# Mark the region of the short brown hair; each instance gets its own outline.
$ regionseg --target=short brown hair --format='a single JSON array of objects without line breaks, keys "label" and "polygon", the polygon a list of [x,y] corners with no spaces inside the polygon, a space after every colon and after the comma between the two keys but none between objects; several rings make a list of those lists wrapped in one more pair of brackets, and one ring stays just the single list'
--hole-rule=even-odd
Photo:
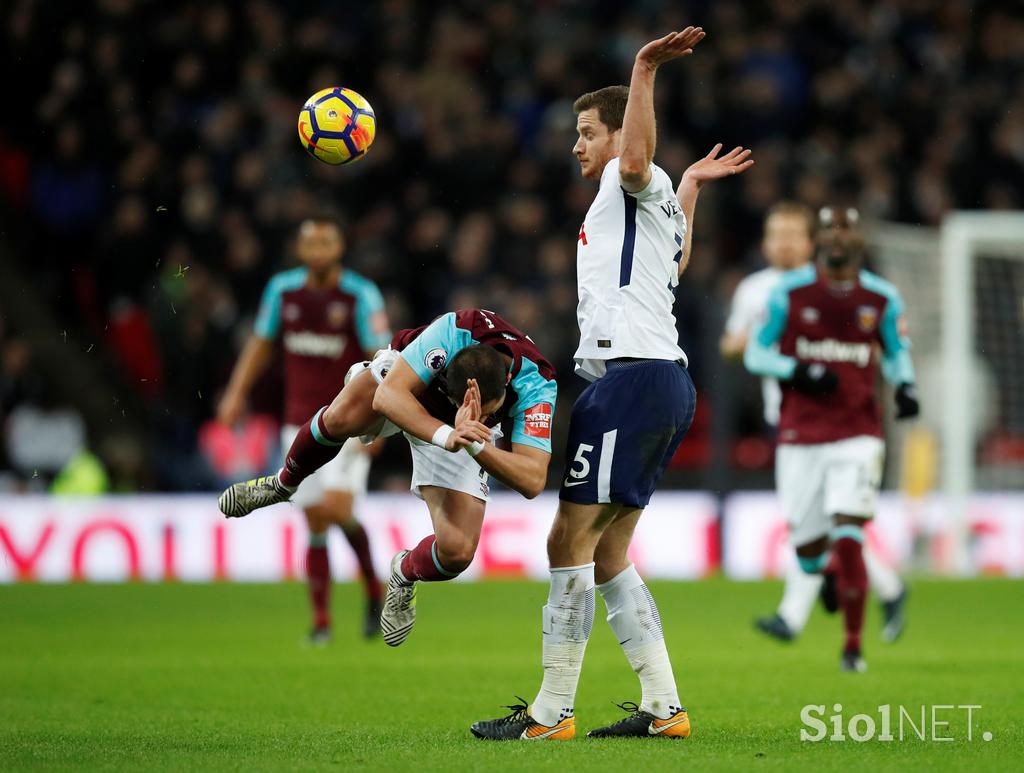
[{"label": "short brown hair", "polygon": [[796,216],[803,218],[807,227],[808,236],[813,240],[815,236],[817,224],[817,219],[811,208],[799,202],[784,200],[773,205],[767,212],[765,218],[765,225],[773,215]]},{"label": "short brown hair", "polygon": [[618,85],[603,88],[583,95],[576,99],[573,105],[574,114],[578,114],[586,110],[594,108],[598,110],[599,120],[608,127],[610,133],[622,128],[625,109],[629,91],[627,86]]},{"label": "short brown hair", "polygon": [[475,344],[462,349],[452,358],[445,370],[446,383],[449,395],[458,405],[462,405],[470,378],[477,380],[480,393],[481,403],[487,403],[501,398],[506,392],[508,366],[500,352],[494,348],[483,344]]}]

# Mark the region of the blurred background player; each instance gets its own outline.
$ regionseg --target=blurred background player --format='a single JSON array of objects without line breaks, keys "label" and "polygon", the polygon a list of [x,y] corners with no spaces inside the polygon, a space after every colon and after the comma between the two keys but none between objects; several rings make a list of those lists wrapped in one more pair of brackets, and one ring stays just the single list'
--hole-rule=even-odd
[{"label": "blurred background player", "polygon": [[[284,425],[281,431],[282,448],[288,449],[307,417],[333,398],[349,369],[388,345],[390,333],[381,295],[374,283],[342,265],[346,245],[339,223],[329,215],[306,219],[297,230],[296,253],[303,266],[275,275],[266,286],[253,332],[239,358],[218,409],[219,420],[233,425],[244,412],[248,393],[274,356],[276,339],[281,338],[284,352]],[[365,636],[377,635],[383,590],[374,570],[367,533],[354,516],[354,498],[366,491],[371,454],[354,438],[333,460],[303,482],[290,499],[304,511],[309,529],[306,563],[313,620],[310,641],[323,644],[330,640],[331,619],[329,605],[331,577],[327,543],[329,525],[337,523],[354,551],[360,568],[366,595]]]},{"label": "blurred background player", "polygon": [[[489,494],[488,474],[531,499],[545,487],[551,452],[551,428],[557,392],[554,369],[528,336],[489,310],[467,309],[442,315],[426,326],[398,331],[388,349],[380,351],[371,362],[357,365],[334,401],[314,412],[295,435],[279,473],[230,486],[221,496],[218,504],[227,517],[242,517],[256,509],[286,501],[297,487],[338,455],[339,449],[361,436],[366,441],[403,432],[411,447],[413,463],[411,491],[428,505],[434,532],[412,549],[395,554],[380,622],[387,645],[400,646],[410,634],[416,618],[416,583],[452,580],[468,567],[476,553]],[[493,442],[504,435],[499,425],[507,421],[511,450],[499,449]]]},{"label": "blurred background player", "polygon": [[857,209],[825,207],[819,214],[816,263],[787,273],[770,293],[766,320],[749,340],[743,361],[756,374],[778,378],[783,383],[776,468],[778,491],[800,567],[809,574],[821,574],[833,559],[838,603],[843,612],[845,632],[840,668],[847,671],[864,671],[861,636],[868,582],[862,546],[864,524],[874,515],[884,462],[881,411],[875,394],[880,346],[882,375],[896,387],[897,418],[909,418],[919,414],[901,296],[892,284],[861,268],[865,249]]},{"label": "blurred background player", "polygon": [[613,86],[583,95],[574,103],[579,137],[573,149],[584,178],[600,184],[580,230],[577,249],[579,347],[575,353],[576,373],[591,383],[575,403],[570,421],[567,458],[556,515],[548,539],[550,590],[542,615],[542,683],[533,704],[511,706],[511,716],[474,723],[470,732],[486,740],[571,740],[575,735],[574,701],[584,655],[594,619],[596,589],[607,604],[608,620],[642,686],[640,705],[623,703],[628,717],[588,733],[596,737],[686,738],[691,724],[679,697],[656,604],[628,555],[634,529],[667,465],[693,421],[697,398],[672,311],[679,280],[689,260],[694,210],[702,183],[742,172],[753,164],[741,147],[719,158],[720,145],[687,169],[676,191],[667,173],[653,163],[656,142],[654,76],[660,64],[691,54],[705,33],[692,26],[646,44],[636,55],[630,87]]},{"label": "blurred background player", "polygon": [[[769,295],[785,272],[807,265],[815,254],[815,215],[810,208],[797,202],[782,201],[768,211],[764,224],[762,251],[768,266],[745,277],[735,289],[720,346],[723,356],[729,359],[741,359],[750,336],[766,319]],[[815,601],[823,592],[826,610],[835,612],[834,582],[825,583],[825,575],[803,573],[795,559],[786,562],[784,593],[776,614],[756,619],[756,627],[766,634],[783,641],[790,641],[802,632]],[[864,557],[870,584],[881,602],[883,617],[882,639],[892,642],[901,635],[904,624],[905,586],[895,571],[879,558],[869,545],[864,544]],[[778,426],[781,396],[778,380],[772,377],[762,377],[763,420],[773,430]]]}]

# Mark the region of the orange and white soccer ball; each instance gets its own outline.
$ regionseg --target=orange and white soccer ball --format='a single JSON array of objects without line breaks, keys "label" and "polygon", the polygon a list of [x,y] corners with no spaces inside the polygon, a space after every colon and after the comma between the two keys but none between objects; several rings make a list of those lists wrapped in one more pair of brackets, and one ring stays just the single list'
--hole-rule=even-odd
[{"label": "orange and white soccer ball", "polygon": [[317,92],[307,100],[300,112],[298,120],[298,131],[302,145],[309,154],[326,163],[333,165],[340,165],[357,161],[365,155],[375,138],[376,126],[375,115],[368,101],[355,91],[342,87],[330,87]]}]

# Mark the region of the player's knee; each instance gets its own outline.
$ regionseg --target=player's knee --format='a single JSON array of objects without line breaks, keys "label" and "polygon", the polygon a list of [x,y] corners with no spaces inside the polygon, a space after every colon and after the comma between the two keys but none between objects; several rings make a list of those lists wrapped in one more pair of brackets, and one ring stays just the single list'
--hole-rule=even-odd
[{"label": "player's knee", "polygon": [[554,522],[547,538],[547,552],[549,561],[553,566],[557,563],[565,547],[568,540],[568,530],[558,517]]},{"label": "player's knee", "polygon": [[809,556],[797,555],[798,563],[802,571],[808,574],[819,574],[823,572],[828,563],[829,557],[828,553],[824,553],[814,556]]},{"label": "player's knee", "polygon": [[851,539],[858,543],[863,543],[864,536],[862,525],[858,523],[848,522],[838,523],[833,529],[831,533],[831,538],[833,542],[837,542],[842,539]]},{"label": "player's knee", "polygon": [[472,563],[478,543],[478,538],[460,533],[459,535],[446,535],[443,539],[439,537],[436,544],[438,557],[441,563],[448,572],[461,573]]},{"label": "player's knee", "polygon": [[352,435],[355,429],[348,417],[344,407],[332,403],[323,412],[321,416],[324,427],[330,436],[336,438],[344,436],[347,437]]}]

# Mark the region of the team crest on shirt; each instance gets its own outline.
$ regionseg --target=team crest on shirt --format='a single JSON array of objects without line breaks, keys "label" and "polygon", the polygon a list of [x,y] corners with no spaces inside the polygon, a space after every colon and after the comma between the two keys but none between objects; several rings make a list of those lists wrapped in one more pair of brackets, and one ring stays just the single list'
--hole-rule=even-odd
[{"label": "team crest on shirt", "polygon": [[286,321],[293,322],[297,321],[301,315],[301,310],[299,304],[288,303],[283,306],[282,315]]},{"label": "team crest on shirt", "polygon": [[347,307],[344,303],[337,301],[329,304],[326,310],[326,318],[328,323],[331,327],[338,328],[342,326],[346,320],[348,311]]},{"label": "team crest on shirt", "polygon": [[865,333],[870,333],[876,328],[878,317],[878,309],[872,306],[860,306],[857,310],[857,321],[859,329]]},{"label": "team crest on shirt", "polygon": [[819,322],[820,318],[820,314],[819,310],[813,307],[805,307],[801,309],[800,315],[803,322],[807,324],[815,324]]},{"label": "team crest on shirt", "polygon": [[427,352],[424,358],[424,365],[433,372],[437,372],[444,368],[447,358],[447,354],[443,348],[434,348]]}]

